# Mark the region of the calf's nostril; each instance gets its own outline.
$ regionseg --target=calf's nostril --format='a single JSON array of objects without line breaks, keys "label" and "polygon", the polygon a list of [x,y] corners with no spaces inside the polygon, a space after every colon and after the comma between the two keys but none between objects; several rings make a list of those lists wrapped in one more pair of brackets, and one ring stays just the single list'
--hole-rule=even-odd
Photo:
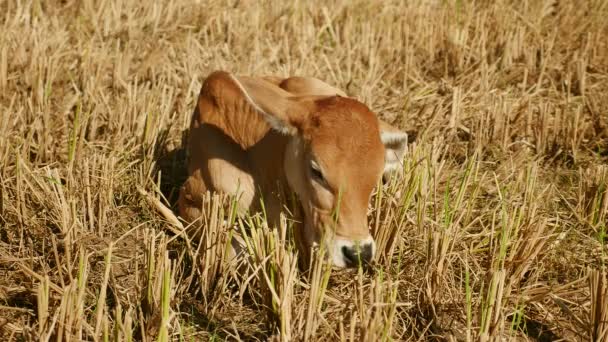
[{"label": "calf's nostril", "polygon": [[343,247],[342,248],[342,252],[344,256],[346,263],[349,265],[355,264],[357,261],[358,257],[355,250],[351,246],[351,248],[345,246]]},{"label": "calf's nostril", "polygon": [[361,260],[366,263],[370,263],[372,261],[373,253],[372,245],[371,244],[367,244],[365,245],[364,245],[360,253],[361,257]]},{"label": "calf's nostril", "polygon": [[344,256],[347,265],[351,267],[357,266],[360,264],[369,264],[373,257],[373,249],[372,244],[366,244],[362,246],[357,245],[350,247],[342,246],[342,252]]}]

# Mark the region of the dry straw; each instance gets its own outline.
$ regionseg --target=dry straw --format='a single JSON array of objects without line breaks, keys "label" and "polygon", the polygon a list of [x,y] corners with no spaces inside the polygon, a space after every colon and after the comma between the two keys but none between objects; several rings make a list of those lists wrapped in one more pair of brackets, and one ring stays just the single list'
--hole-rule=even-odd
[{"label": "dry straw", "polygon": [[[328,3],[265,1],[55,1],[0,1],[0,338],[4,341],[167,341],[171,340],[398,341],[608,340],[606,281],[608,198],[608,41],[607,0],[569,1],[429,1],[332,1]],[[204,194],[201,219],[188,225],[174,215],[176,197],[185,176],[184,140],[203,77],[218,69],[244,74],[317,76],[369,105],[380,116],[411,135],[402,175],[378,184],[367,213],[379,253],[371,269],[335,270],[322,261],[323,249],[306,256],[296,252],[298,202],[290,200],[277,227],[269,226],[262,213],[236,215],[234,198],[219,194]]]}]

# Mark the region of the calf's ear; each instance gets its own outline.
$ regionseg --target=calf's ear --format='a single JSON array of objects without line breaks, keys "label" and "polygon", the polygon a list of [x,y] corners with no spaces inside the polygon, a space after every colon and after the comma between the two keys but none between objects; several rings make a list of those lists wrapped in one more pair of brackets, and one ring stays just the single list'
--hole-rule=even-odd
[{"label": "calf's ear", "polygon": [[402,162],[406,151],[408,140],[408,135],[404,132],[381,120],[379,120],[380,135],[381,140],[385,147],[385,160],[383,176],[383,180],[386,181],[394,174],[400,174],[402,171]]},{"label": "calf's ear", "polygon": [[296,99],[291,94],[272,83],[264,79],[242,76],[238,76],[230,75],[235,84],[239,87],[242,94],[246,100],[255,110],[261,114],[271,127],[273,129],[285,135],[295,135],[307,116],[308,108]]}]

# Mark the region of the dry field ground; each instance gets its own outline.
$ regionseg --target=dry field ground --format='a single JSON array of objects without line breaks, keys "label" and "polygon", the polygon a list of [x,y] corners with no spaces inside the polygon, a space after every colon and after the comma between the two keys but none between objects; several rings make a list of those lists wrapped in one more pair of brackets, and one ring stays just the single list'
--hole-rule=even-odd
[{"label": "dry field ground", "polygon": [[[331,1],[323,6],[306,1],[250,1],[0,0],[0,337],[4,340],[59,340],[346,340],[359,341],[404,340],[491,341],[608,340],[608,285],[606,280],[608,197],[608,0]],[[416,136],[404,161],[404,175],[377,189],[369,208],[370,223],[381,251],[372,270],[333,270],[316,261],[308,272],[297,268],[288,213],[280,229],[267,230],[261,215],[235,219],[228,210],[231,198],[210,197],[201,225],[202,239],[188,239],[157,210],[160,202],[174,209],[178,189],[185,176],[183,143],[198,91],[205,76],[217,68],[244,74],[317,76],[363,101],[386,120]],[[224,216],[247,228],[251,260],[245,260],[240,274],[223,259],[227,238]]]}]

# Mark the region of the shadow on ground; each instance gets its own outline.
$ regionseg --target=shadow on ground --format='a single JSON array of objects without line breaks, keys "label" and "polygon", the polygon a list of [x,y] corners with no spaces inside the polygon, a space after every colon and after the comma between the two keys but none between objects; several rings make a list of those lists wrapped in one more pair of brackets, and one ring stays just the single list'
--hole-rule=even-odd
[{"label": "shadow on ground", "polygon": [[156,168],[154,174],[161,173],[160,187],[160,191],[170,204],[172,209],[176,212],[176,207],[179,194],[179,190],[187,177],[186,146],[189,130],[185,130],[181,134],[180,142],[172,148],[169,138],[169,129],[165,129],[160,133],[155,146],[155,152],[154,157],[156,161]]}]

